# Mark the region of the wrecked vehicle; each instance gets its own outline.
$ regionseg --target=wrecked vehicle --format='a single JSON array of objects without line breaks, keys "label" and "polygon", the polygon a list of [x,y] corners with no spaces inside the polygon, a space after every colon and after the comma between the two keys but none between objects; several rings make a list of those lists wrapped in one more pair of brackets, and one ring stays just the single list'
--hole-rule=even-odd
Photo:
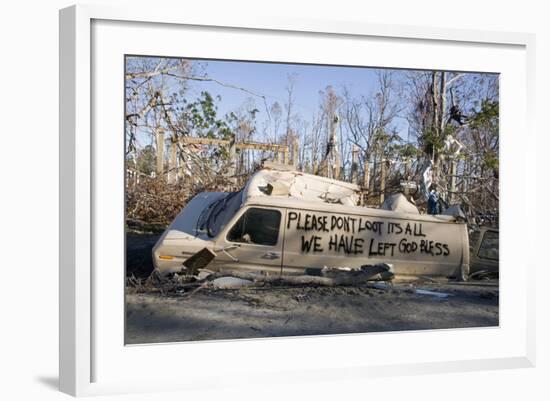
[{"label": "wrecked vehicle", "polygon": [[466,280],[469,273],[469,246],[467,226],[461,219],[448,215],[424,215],[401,194],[388,198],[380,209],[359,206],[360,188],[354,184],[284,169],[271,168],[258,171],[249,180],[242,190],[233,193],[203,192],[194,197],[168,227],[153,248],[154,267],[161,273],[189,272],[197,266],[213,271],[235,270],[254,271],[282,275],[303,274],[306,268],[342,267],[357,268],[365,264],[390,263],[396,276],[436,276]]},{"label": "wrecked vehicle", "polygon": [[492,273],[494,276],[498,276],[499,270],[499,231],[497,228],[489,227],[480,227],[471,230],[469,238],[470,242],[470,253],[471,257],[470,268],[470,274],[472,278],[484,274]]}]

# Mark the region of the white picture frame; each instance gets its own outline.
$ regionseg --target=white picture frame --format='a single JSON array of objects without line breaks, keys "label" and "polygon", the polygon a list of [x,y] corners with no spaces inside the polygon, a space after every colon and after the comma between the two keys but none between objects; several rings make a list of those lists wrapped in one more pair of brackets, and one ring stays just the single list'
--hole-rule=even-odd
[{"label": "white picture frame", "polygon": [[[449,372],[535,366],[534,315],[534,283],[529,278],[534,269],[534,252],[518,252],[535,247],[527,239],[514,237],[513,231],[520,228],[534,232],[534,210],[528,206],[523,188],[532,186],[535,159],[516,146],[518,140],[510,132],[524,131],[522,139],[534,141],[533,119],[534,105],[534,35],[525,34],[369,24],[360,22],[284,19],[265,17],[226,18],[202,15],[182,15],[176,10],[135,7],[130,8],[78,5],[60,11],[60,390],[73,395],[86,395],[167,390],[198,389],[214,375],[218,386],[232,386],[234,378],[244,373],[259,383],[275,380],[318,380],[371,377],[414,373]],[[281,61],[329,62],[314,51],[316,47],[338,39],[343,52],[335,57],[350,57],[349,64],[366,65],[360,58],[350,60],[356,46],[400,46],[405,53],[395,54],[381,50],[377,66],[407,67],[407,60],[398,61],[409,55],[408,68],[434,68],[433,59],[420,60],[415,54],[406,55],[407,47],[421,52],[423,47],[436,46],[444,60],[440,67],[452,66],[470,70],[482,70],[503,73],[501,120],[502,210],[501,325],[497,328],[294,338],[207,342],[198,344],[178,344],[125,347],[120,334],[124,276],[114,273],[111,280],[101,268],[97,271],[98,261],[113,257],[115,269],[125,269],[120,263],[122,237],[110,237],[105,221],[118,221],[124,192],[111,193],[113,199],[106,199],[107,190],[120,187],[120,177],[111,173],[111,180],[101,178],[118,166],[117,154],[123,135],[121,113],[118,122],[107,129],[121,134],[112,147],[93,132],[108,126],[110,118],[103,114],[105,108],[120,109],[124,105],[110,102],[110,94],[122,97],[122,60],[117,57],[122,53],[140,54],[176,56],[174,43],[161,48],[144,40],[139,46],[124,40],[124,33],[131,31],[134,37],[147,30],[149,36],[175,34],[204,36],[204,49],[216,42],[206,36],[215,34],[234,35],[244,42],[259,34],[267,41],[302,40],[311,42],[311,54],[297,47],[292,57],[275,46],[269,54],[258,49],[256,55],[237,56],[265,60],[279,51]],[[322,346],[336,356],[338,350],[355,349],[373,336],[381,344],[395,344],[393,356],[374,351],[364,355],[360,352],[326,359],[316,358],[315,350]],[[422,358],[402,343],[437,344],[447,342],[456,347]],[[159,361],[168,361],[175,354],[195,362],[195,369],[178,371],[179,381],[170,373],[170,362],[164,370],[158,367]],[[199,356],[206,353],[219,356],[221,362],[212,368],[201,364]],[[197,50],[192,56],[231,57],[238,53],[212,54],[213,50]],[[477,59],[452,61],[452,52],[471,52]],[[302,356],[287,367],[283,357],[285,352]],[[230,365],[223,361],[246,355],[246,362]],[[133,369],[140,360],[145,371],[139,377]],[[474,344],[468,352],[461,348],[460,341]],[[271,355],[263,360],[253,358],[255,354]],[[520,183],[514,192],[510,190],[510,182]],[[104,242],[110,242],[111,250],[101,250]],[[513,165],[508,152],[516,148]],[[512,275],[511,265],[523,267]],[[120,72],[119,86],[112,68]],[[494,68],[497,59],[503,62],[501,68]],[[115,203],[112,216],[108,209]]]}]

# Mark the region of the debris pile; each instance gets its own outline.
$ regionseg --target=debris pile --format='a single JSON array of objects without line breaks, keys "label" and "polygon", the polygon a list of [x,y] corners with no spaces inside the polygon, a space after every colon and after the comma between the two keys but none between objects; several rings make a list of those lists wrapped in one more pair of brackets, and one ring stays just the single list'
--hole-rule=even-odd
[{"label": "debris pile", "polygon": [[268,275],[261,271],[254,272],[230,271],[213,272],[206,269],[201,269],[195,274],[178,274],[162,275],[158,270],[154,270],[146,281],[132,277],[127,279],[127,284],[137,290],[149,291],[165,293],[194,293],[202,288],[219,289],[237,289],[252,286],[321,286],[325,287],[348,286],[359,286],[371,282],[388,282],[394,279],[393,265],[386,263],[382,263],[374,265],[365,265],[358,268],[325,267],[321,269],[306,269],[306,273],[302,275]]},{"label": "debris pile", "polygon": [[340,204],[350,206],[357,206],[359,203],[360,193],[360,189],[358,185],[324,177],[316,176],[296,171],[281,171],[274,169],[265,169],[257,172],[251,177],[245,189],[244,200],[253,197],[275,196],[295,198],[302,201],[328,203]]},{"label": "debris pile", "polygon": [[[227,178],[220,176],[212,179],[211,181],[204,184],[197,184],[187,181],[184,183],[170,184],[165,180],[157,179],[149,177],[142,177],[140,181],[139,185],[129,185],[126,191],[126,206],[127,214],[126,219],[129,226],[137,228],[141,226],[145,226],[146,231],[151,231],[148,226],[158,226],[164,228],[170,223],[181,210],[196,194],[206,191],[226,191],[231,190],[233,185]],[[155,232],[158,230],[151,230]]]}]

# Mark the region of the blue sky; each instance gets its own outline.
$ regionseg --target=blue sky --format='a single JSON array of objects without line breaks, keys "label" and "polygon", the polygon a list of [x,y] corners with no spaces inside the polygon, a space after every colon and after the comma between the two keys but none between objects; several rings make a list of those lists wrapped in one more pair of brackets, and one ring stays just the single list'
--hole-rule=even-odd
[{"label": "blue sky", "polygon": [[[206,72],[210,77],[245,88],[266,96],[268,103],[278,101],[282,107],[287,100],[286,88],[289,75],[296,74],[294,93],[296,111],[306,115],[313,113],[317,110],[319,91],[330,85],[337,89],[345,85],[355,94],[372,92],[376,78],[374,69],[367,68],[267,63],[224,61],[206,61],[200,63],[206,66]],[[191,82],[191,86],[197,95],[202,90],[207,90],[212,94],[219,94],[222,98],[220,109],[233,110],[242,104],[251,95],[235,89],[223,87],[215,83],[201,82]]]},{"label": "blue sky", "polygon": [[[191,60],[196,65],[202,67],[200,75],[205,74],[222,82],[244,88],[266,97],[267,107],[277,101],[283,109],[288,99],[287,88],[290,76],[294,75],[293,104],[293,114],[297,114],[307,122],[311,124],[311,118],[319,109],[319,92],[325,90],[330,84],[337,93],[345,86],[352,97],[357,98],[374,94],[378,85],[377,78],[378,68],[295,64],[210,60]],[[225,87],[213,82],[187,81],[190,88],[188,95],[189,100],[199,97],[201,91],[207,90],[212,96],[221,96],[221,102],[216,102],[220,116],[238,109],[249,99],[254,99],[256,107],[259,111],[257,115],[257,125],[260,129],[268,118],[264,102],[261,98],[252,96],[248,93],[237,89]],[[408,140],[408,122],[403,118],[395,118],[393,124],[403,139]],[[403,74],[396,74],[394,78],[398,82]]]}]

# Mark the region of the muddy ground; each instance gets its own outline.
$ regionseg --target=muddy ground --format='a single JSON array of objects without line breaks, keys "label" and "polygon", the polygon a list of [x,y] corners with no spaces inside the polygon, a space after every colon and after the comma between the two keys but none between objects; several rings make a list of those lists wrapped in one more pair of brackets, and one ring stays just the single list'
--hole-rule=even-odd
[{"label": "muddy ground", "polygon": [[[247,287],[235,290],[225,290],[205,288],[195,292],[163,294],[144,292],[128,287],[126,297],[126,344],[227,339],[392,331],[499,326],[498,312],[499,298],[498,281],[479,281],[467,283],[433,282],[424,280],[411,283],[395,282],[393,287],[375,288],[371,286],[345,287]],[[127,239],[128,248],[127,273],[140,277],[146,276],[151,268],[150,251],[158,235],[129,235]],[[446,298],[416,293],[418,289],[429,290],[447,294]]]}]

